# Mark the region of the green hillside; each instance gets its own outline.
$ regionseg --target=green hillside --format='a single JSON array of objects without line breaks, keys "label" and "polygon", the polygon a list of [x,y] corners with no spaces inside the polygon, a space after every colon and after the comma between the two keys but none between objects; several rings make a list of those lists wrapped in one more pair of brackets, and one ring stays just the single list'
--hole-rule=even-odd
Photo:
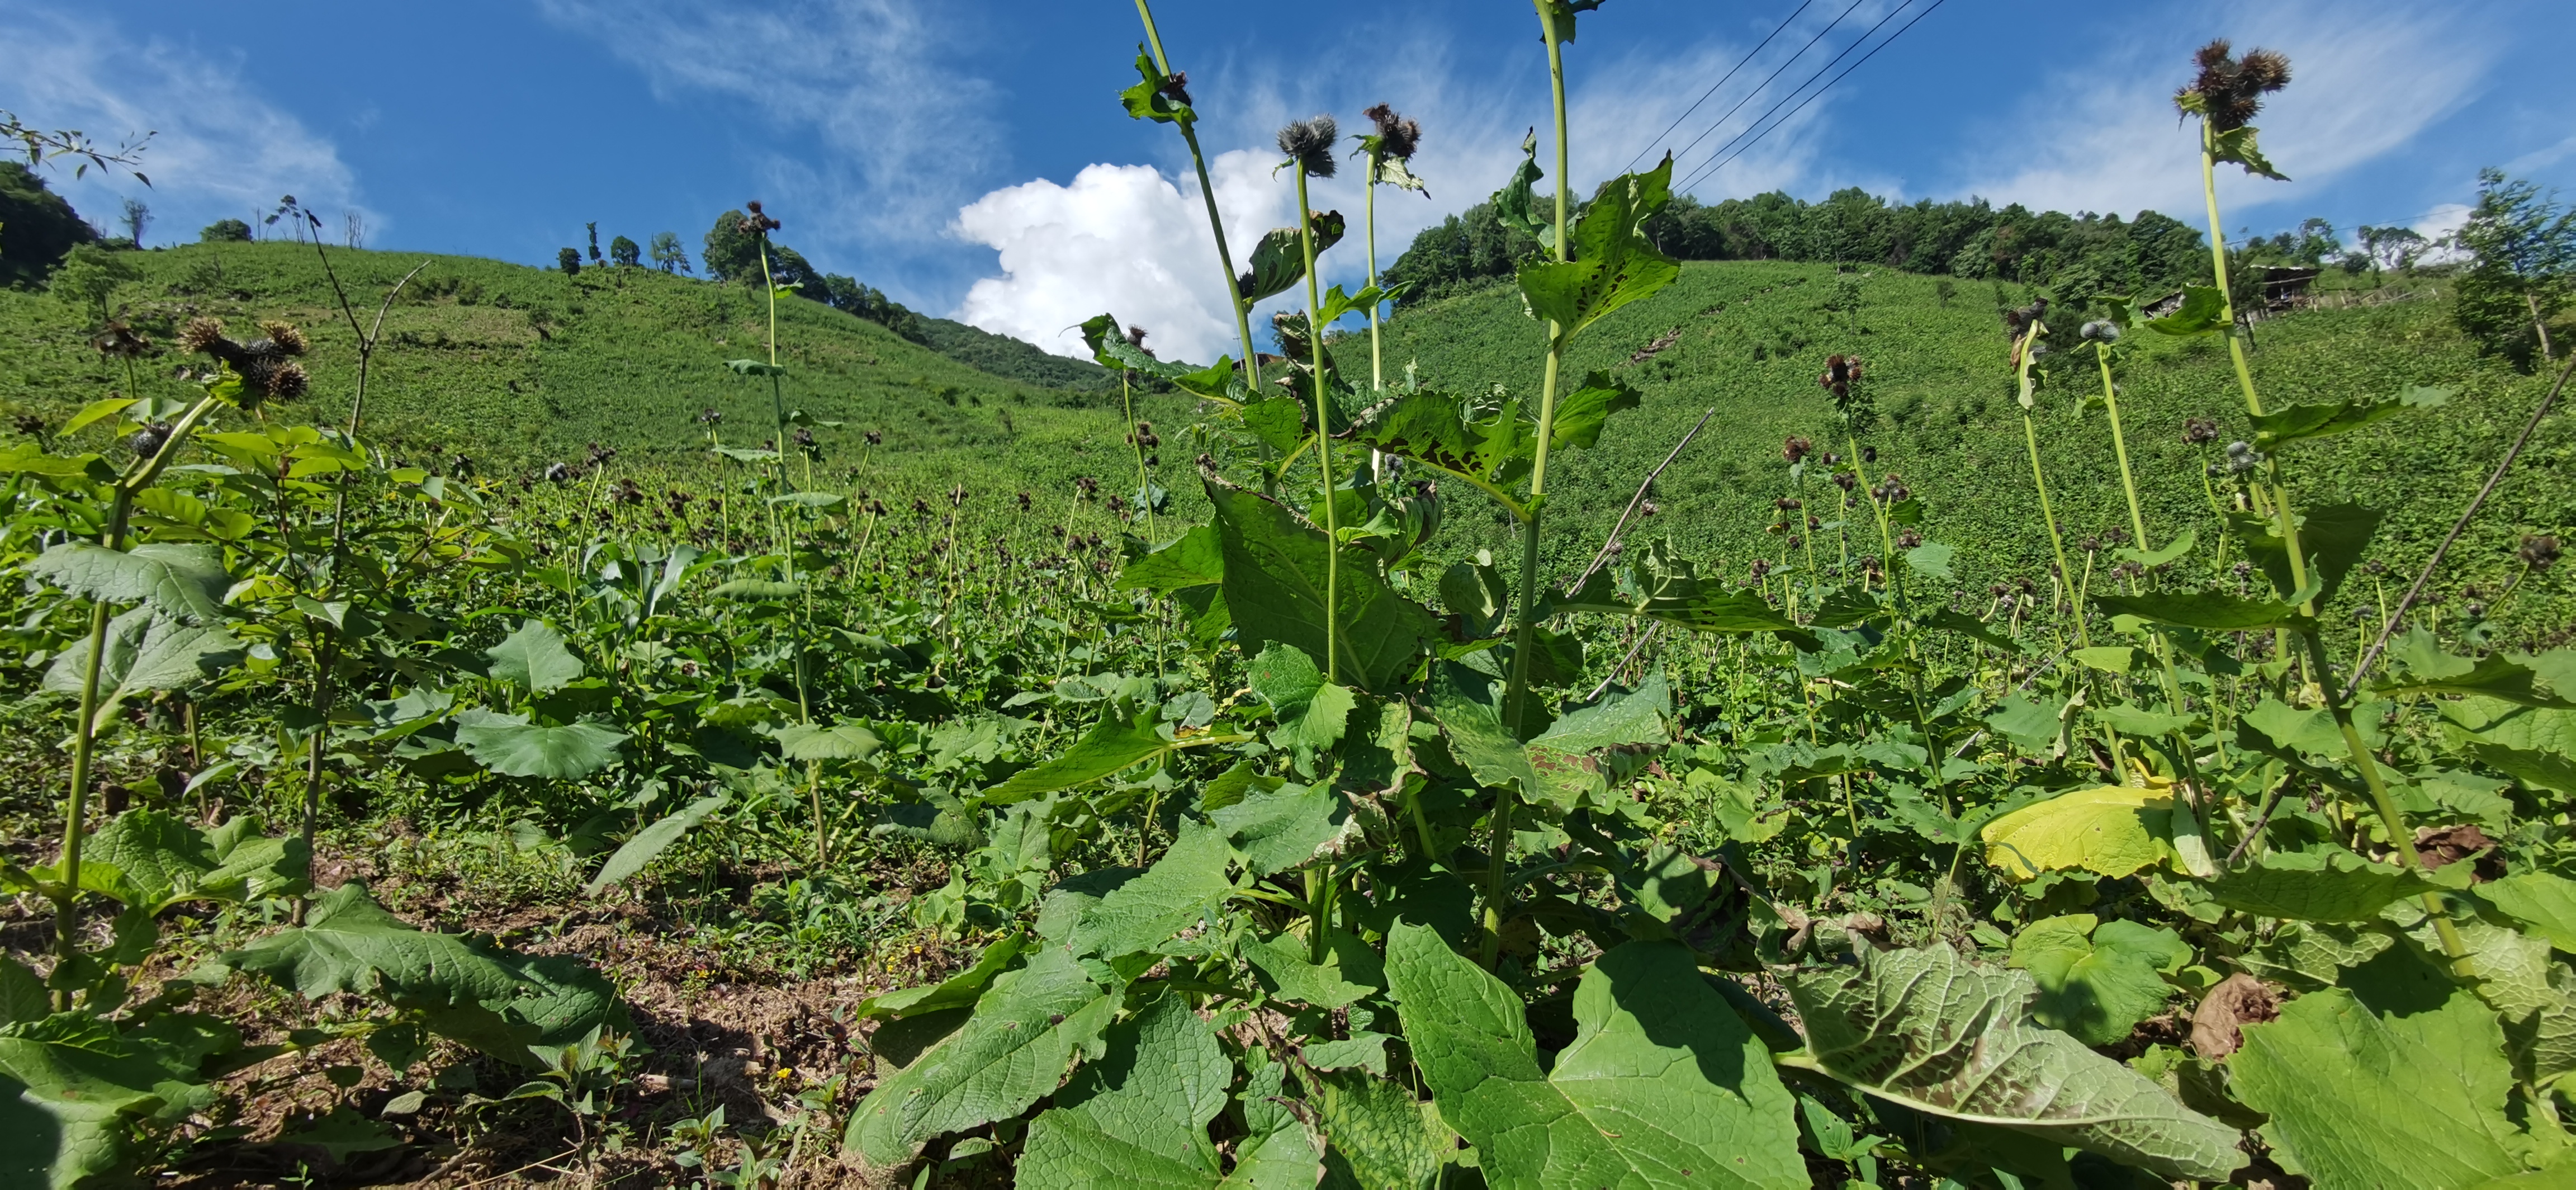
[{"label": "green hillside", "polygon": [[[1567,453],[1551,466],[1551,522],[1592,528],[1554,561],[1560,570],[1582,566],[1646,474],[1706,409],[1718,413],[1655,488],[1660,514],[1627,535],[1671,534],[1693,555],[1718,558],[1740,582],[1754,557],[1783,558],[1785,536],[1766,532],[1790,483],[1781,445],[1793,433],[1835,452],[1831,399],[1816,382],[1829,353],[1860,354],[1881,419],[1862,442],[1878,451],[1871,478],[1894,471],[1930,510],[1922,533],[1961,550],[1960,587],[2025,576],[2045,584],[2049,543],[2040,521],[1997,308],[2030,300],[2023,287],[1960,282],[1945,305],[1932,278],[1882,270],[1858,275],[1858,311],[1827,310],[1839,278],[1830,264],[1696,261],[1662,294],[1614,313],[1571,352],[1569,371],[1615,368],[1645,393],[1644,407],[1613,420],[1599,450]],[[2440,538],[2546,389],[2547,384],[2480,357],[2452,326],[2438,280],[2389,281],[2422,297],[2372,306],[2302,311],[2257,324],[2253,374],[2270,404],[2393,395],[2411,383],[2457,390],[2446,409],[2303,447],[2294,483],[2308,502],[2353,499],[2389,512],[2376,556],[2399,568],[2420,560]],[[2199,534],[2198,565],[2211,565],[2215,527],[2201,472],[2230,440],[2252,437],[2222,342],[2212,337],[2177,341],[2138,329],[2122,387],[2122,412],[2151,530],[2159,544],[2187,528]],[[1405,309],[1386,325],[1389,376],[1412,363],[1426,383],[1464,394],[1506,389],[1536,398],[1546,338],[1508,284]],[[2099,388],[2089,363],[2040,393],[2037,432],[2068,546],[2128,521],[2105,417],[2077,412],[2080,397]],[[2513,553],[2524,533],[2560,531],[2575,510],[2565,469],[2573,436],[2556,420],[2542,431],[2447,568],[2450,582],[2493,590],[2519,568]],[[2534,590],[2515,603],[2516,621],[2545,632],[2561,623]],[[2187,446],[2180,435],[2188,417],[2214,418],[2221,432],[2212,446]],[[1807,481],[1808,510],[1831,523],[1834,490],[1815,473]],[[1679,339],[1646,363],[1628,364],[1630,353],[1675,330]],[[2060,347],[2074,344],[2081,317],[2051,316]],[[1483,543],[1501,550],[1503,526],[1481,519]],[[1855,530],[1853,553],[1878,553],[1873,527],[1864,542]],[[1816,534],[1820,560],[1833,557],[1834,533]],[[2372,598],[2369,584],[2353,584],[2348,598]]]},{"label": "green hillside", "polygon": [[[768,310],[757,292],[640,269],[591,269],[574,276],[486,259],[436,255],[388,315],[372,373],[367,418],[370,436],[423,462],[463,452],[488,474],[580,459],[593,441],[618,449],[621,464],[697,468],[708,458],[700,411],[718,409],[726,443],[755,447],[768,439],[771,416],[767,381],[734,374],[723,361],[762,355]],[[999,376],[900,337],[881,325],[796,297],[778,305],[786,404],[844,426],[818,430],[827,470],[859,465],[865,430],[885,436],[869,466],[921,474],[924,481],[1063,487],[1076,474],[1115,476],[1126,461],[1117,389],[1074,391]],[[271,242],[201,245],[119,255],[142,272],[111,299],[156,347],[143,366],[144,395],[181,395],[174,368],[207,364],[175,355],[175,335],[189,317],[212,314],[246,330],[258,318],[286,318],[311,338],[312,392],[290,418],[340,422],[353,386],[356,342],[310,246]],[[126,381],[89,345],[95,318],[39,291],[0,289],[0,411],[42,414],[50,423]],[[425,258],[417,254],[332,249],[330,260],[365,321],[394,282]],[[1026,374],[1036,348],[962,327],[942,344]],[[1140,399],[1139,415],[1171,417],[1186,407],[1171,398]],[[1078,379],[1086,362],[1043,372]]]}]

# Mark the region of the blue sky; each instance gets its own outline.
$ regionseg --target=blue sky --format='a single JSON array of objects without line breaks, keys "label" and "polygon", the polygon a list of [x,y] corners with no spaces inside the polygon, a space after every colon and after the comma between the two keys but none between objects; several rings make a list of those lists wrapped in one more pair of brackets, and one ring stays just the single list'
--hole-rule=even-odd
[{"label": "blue sky", "polygon": [[[851,273],[918,308],[1065,347],[1057,329],[1103,308],[1152,327],[1172,352],[1205,359],[1228,345],[1215,267],[1179,138],[1118,109],[1141,27],[1123,0],[782,0],[762,5],[689,0],[454,0],[436,5],[150,0],[0,0],[0,109],[107,138],[152,129],[150,193],[125,178],[55,179],[94,220],[134,193],[159,213],[149,240],[164,241],[295,194],[330,217],[357,211],[370,247],[479,254],[542,264],[596,219],[604,236],[676,230],[693,249],[717,211],[757,196],[787,222],[782,237],[828,270]],[[1689,141],[1741,99],[1747,102],[1681,163],[1685,174],[1867,29],[1904,35],[1694,189],[1707,202],[1780,187],[1810,199],[1849,184],[1905,199],[1977,196],[2069,210],[2161,210],[2200,223],[2190,138],[2165,104],[2195,44],[2215,34],[2288,52],[2297,78],[2262,120],[2266,150],[2296,182],[2228,182],[2229,229],[2279,230],[2308,217],[2444,229],[2472,196],[2476,169],[2490,163],[2576,190],[2576,75],[2553,57],[2576,31],[2576,5],[2516,0],[2467,5],[2309,0],[2031,8],[1992,0],[1612,1],[1583,20],[1568,57],[1577,186],[1615,174],[1794,10],[1798,15],[1664,145]],[[1382,264],[1420,227],[1481,198],[1508,172],[1523,130],[1547,121],[1544,57],[1525,4],[1457,0],[1309,7],[1167,1],[1156,12],[1176,66],[1188,71],[1233,237],[1292,221],[1293,198],[1267,143],[1283,119],[1330,111],[1353,129],[1364,105],[1389,99],[1427,130],[1417,167],[1433,196],[1380,195]],[[1347,173],[1316,199],[1356,215],[1360,198]],[[1362,270],[1356,238],[1326,269],[1338,281]]]}]

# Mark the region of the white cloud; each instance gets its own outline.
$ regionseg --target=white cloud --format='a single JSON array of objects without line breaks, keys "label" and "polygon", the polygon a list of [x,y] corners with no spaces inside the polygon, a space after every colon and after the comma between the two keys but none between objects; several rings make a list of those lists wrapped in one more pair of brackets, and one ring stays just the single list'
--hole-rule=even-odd
[{"label": "white cloud", "polygon": [[991,147],[1001,141],[989,112],[992,87],[941,57],[942,39],[908,0],[788,0],[755,7],[704,0],[539,0],[543,15],[568,30],[598,38],[618,57],[641,69],[660,95],[709,91],[743,101],[780,123],[812,129],[827,150],[819,164],[774,152],[761,179],[798,242],[850,248],[935,245],[964,194],[960,181],[990,166]]},{"label": "white cloud", "polygon": [[2221,201],[2230,213],[2319,193],[2332,178],[2396,149],[2476,97],[2496,48],[2482,23],[2463,11],[2378,13],[2359,21],[2342,6],[2304,2],[2208,10],[2205,20],[2158,13],[2149,35],[2067,68],[2029,93],[1983,140],[2000,147],[1969,164],[1962,188],[2004,202],[2057,210],[2198,212],[2202,205],[2194,128],[2176,120],[2169,94],[2188,77],[2190,53],[2205,29],[2229,27],[2239,48],[2266,46],[2286,53],[2294,66],[2291,87],[2269,99],[2259,123],[2266,154],[2293,183],[2250,178],[2231,166],[2220,170]]},{"label": "white cloud", "polygon": [[344,228],[332,219],[347,211],[359,212],[374,235],[384,220],[361,205],[358,184],[333,143],[262,97],[244,80],[241,57],[130,39],[95,14],[71,14],[0,0],[0,44],[21,46],[0,78],[0,107],[41,128],[79,128],[108,143],[152,131],[141,160],[150,188],[121,173],[93,170],[76,180],[69,161],[46,177],[87,217],[102,224],[114,221],[121,197],[139,197],[156,211],[146,242],[195,239],[196,227],[226,217],[253,220],[289,193],[326,218],[325,235],[340,239]]}]

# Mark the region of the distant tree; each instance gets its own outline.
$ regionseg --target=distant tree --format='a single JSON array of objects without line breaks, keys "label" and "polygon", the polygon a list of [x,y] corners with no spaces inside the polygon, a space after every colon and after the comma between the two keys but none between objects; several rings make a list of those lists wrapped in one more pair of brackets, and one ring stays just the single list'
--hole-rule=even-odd
[{"label": "distant tree", "polygon": [[557,261],[559,269],[568,276],[575,276],[581,271],[582,263],[581,253],[577,249],[570,247],[565,247],[559,250]]},{"label": "distant tree", "polygon": [[92,243],[75,246],[52,275],[48,287],[57,300],[97,315],[102,322],[107,318],[109,299],[118,285],[139,280],[140,270],[121,253],[114,252],[99,244]]},{"label": "distant tree", "polygon": [[2380,283],[2382,268],[2412,269],[2417,261],[2432,247],[2430,240],[2410,228],[2363,225],[2355,229],[2357,258],[2371,270],[2374,288]]},{"label": "distant tree", "polygon": [[704,238],[703,260],[709,277],[720,282],[748,281],[759,276],[759,245],[756,237],[744,232],[739,225],[747,217],[741,209],[730,209],[719,216]]},{"label": "distant tree", "polygon": [[588,237],[588,259],[591,264],[596,265],[604,263],[597,232],[597,222],[586,222],[586,229]]},{"label": "distant tree", "polygon": [[2342,246],[2334,226],[2322,217],[2309,217],[2300,224],[2293,255],[2301,264],[2311,267],[2321,266],[2330,258],[2341,252]]},{"label": "distant tree", "polygon": [[249,242],[252,238],[252,230],[249,224],[241,219],[221,219],[201,229],[201,243]]},{"label": "distant tree", "polygon": [[2502,355],[2528,369],[2540,344],[2539,324],[2546,324],[2567,308],[2576,279],[2576,213],[2526,180],[2511,179],[2499,169],[2482,169],[2479,201],[2454,240],[2473,260],[2459,280],[2454,311],[2456,323],[2487,352]]},{"label": "distant tree", "polygon": [[36,284],[75,246],[95,241],[99,236],[62,197],[50,191],[43,179],[17,161],[0,162],[0,285]]},{"label": "distant tree", "polygon": [[619,235],[612,240],[609,251],[611,261],[618,266],[627,267],[634,267],[640,262],[641,251],[638,245],[627,236]]},{"label": "distant tree", "polygon": [[655,234],[649,249],[652,261],[664,272],[695,272],[676,232],[664,231]]},{"label": "distant tree", "polygon": [[127,236],[139,248],[143,242],[145,230],[151,218],[148,204],[130,197],[122,200],[119,224],[126,229]]}]

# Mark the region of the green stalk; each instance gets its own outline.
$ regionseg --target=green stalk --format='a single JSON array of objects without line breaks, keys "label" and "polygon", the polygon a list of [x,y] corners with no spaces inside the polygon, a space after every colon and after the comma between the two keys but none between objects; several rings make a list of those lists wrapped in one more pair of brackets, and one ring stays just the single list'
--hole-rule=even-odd
[{"label": "green stalk", "polygon": [[[1149,549],[1160,541],[1152,506],[1151,486],[1144,451],[1133,408],[1130,373],[1121,371],[1122,404],[1130,431],[1128,437],[1139,474],[1139,495],[1147,529],[1147,542]],[[1156,672],[1161,673],[1163,661],[1163,632],[1159,614],[1155,623],[1155,644]]]},{"label": "green stalk", "polygon": [[[2363,779],[2391,846],[2413,856],[2419,865],[2431,871],[2431,860],[2414,847],[2414,837],[2402,810],[2393,801],[2378,767],[2352,721],[2348,691],[2337,692],[2322,636],[2312,625],[2317,609],[2313,597],[2301,604],[2301,615],[2311,626],[2301,630],[2312,674],[2345,743],[2350,760]],[[2235,314],[2228,280],[2226,251],[2215,187],[2215,131],[2204,117],[2201,158],[2215,278],[2223,304],[2232,362],[2250,414],[2258,416],[2263,412],[2240,337],[2235,334]],[[2294,511],[2276,450],[2266,462],[2275,519],[2287,553],[2295,589],[2307,589],[2308,577]],[[2478,968],[2450,920],[2439,894],[2426,892],[2421,899],[2457,975],[2474,978]]]},{"label": "green stalk", "polygon": [[[1524,722],[1537,620],[1539,556],[1546,476],[1565,341],[1565,328],[1551,319],[1528,502],[1523,523],[1523,552],[1518,584],[1518,618],[1514,638],[1514,654],[1503,706],[1506,727],[1518,738]],[[1555,137],[1554,258],[1561,263],[1567,261],[1569,244],[1567,112],[1561,38],[1549,0],[1534,0],[1548,57]],[[1498,958],[1516,792],[1508,786],[1497,789],[1489,840],[1489,866],[1482,910],[1482,965],[1491,968]]]},{"label": "green stalk", "polygon": [[[2137,549],[2142,553],[2152,553],[2155,548],[2145,527],[2118,406],[2116,389],[2110,367],[2107,344],[2097,343],[2096,354],[2103,387],[2103,395]],[[2163,684],[2173,714],[2183,714],[2184,701],[2172,656],[2170,641],[2160,634],[2153,637],[2154,650],[2161,667]],[[2177,745],[2177,754],[2185,765],[2195,767],[2190,740],[2182,729],[2176,729],[2173,737]]]},{"label": "green stalk", "polygon": [[1337,519],[1337,480],[1331,461],[1327,387],[1322,352],[1323,328],[1319,320],[1320,306],[1316,276],[1316,253],[1308,194],[1308,173],[1301,162],[1296,170],[1300,236],[1304,265],[1316,435],[1314,439],[1321,473],[1327,552],[1327,589],[1325,595],[1326,681],[1338,682],[1339,653],[1337,607],[1340,546]]},{"label": "green stalk", "polygon": [[[1194,166],[1223,275],[1224,286],[1237,323],[1245,367],[1250,381],[1248,391],[1256,395],[1261,392],[1260,366],[1249,323],[1250,304],[1242,299],[1227,243],[1222,220],[1213,196],[1213,188],[1202,151],[1194,130],[1194,118],[1181,118],[1174,122],[1184,139]],[[1148,0],[1135,0],[1158,71],[1168,77],[1172,72]]]},{"label": "green stalk", "polygon": [[[1368,276],[1367,285],[1372,289],[1378,284],[1378,269],[1375,249],[1374,222],[1375,194],[1383,151],[1371,153],[1369,160],[1369,173],[1364,190],[1364,214],[1365,242]],[[1382,355],[1379,302],[1371,302],[1369,313],[1372,378],[1372,391],[1383,391]]]}]

